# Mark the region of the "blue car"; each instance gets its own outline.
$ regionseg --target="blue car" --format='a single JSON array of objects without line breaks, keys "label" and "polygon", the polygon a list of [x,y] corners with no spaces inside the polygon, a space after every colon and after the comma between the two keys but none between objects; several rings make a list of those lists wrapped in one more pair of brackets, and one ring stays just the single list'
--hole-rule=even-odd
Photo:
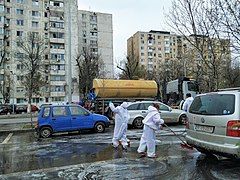
[{"label": "blue car", "polygon": [[93,129],[96,131],[94,132],[102,133],[104,132],[106,127],[109,127],[110,123],[109,119],[105,116],[97,114],[92,113],[81,106],[79,105],[68,104],[70,105],[50,105],[42,106],[38,115],[37,130],[39,133],[41,137],[46,138],[57,132],[63,132],[79,130],[88,129]]}]

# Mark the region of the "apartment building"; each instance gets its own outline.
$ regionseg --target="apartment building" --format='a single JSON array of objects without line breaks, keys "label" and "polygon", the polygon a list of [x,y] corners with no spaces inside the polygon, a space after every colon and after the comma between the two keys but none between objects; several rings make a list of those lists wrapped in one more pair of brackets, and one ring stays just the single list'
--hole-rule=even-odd
[{"label": "apartment building", "polygon": [[78,17],[79,21],[78,26],[79,24],[79,51],[84,50],[82,49],[90,48],[90,51],[99,55],[100,59],[102,59],[104,63],[104,69],[102,69],[100,73],[104,75],[107,78],[113,78],[114,74],[113,63],[113,37],[112,20],[112,16],[111,14],[95,12],[80,10],[79,9]]},{"label": "apartment building", "polygon": [[161,63],[163,63],[169,59],[175,59],[179,56],[182,51],[182,46],[179,46],[179,40],[183,39],[181,37],[166,31],[154,31],[152,30],[148,32],[143,32],[139,31],[137,32],[131,37],[127,40],[127,52],[128,56],[133,56],[139,61],[141,65],[145,66],[148,71],[152,71],[157,70],[161,67]]},{"label": "apartment building", "polygon": [[[23,58],[22,54],[16,52],[17,46],[16,39],[27,36],[28,32],[33,32],[38,34],[44,38],[46,50],[44,63],[45,63],[44,77],[46,82],[45,87],[42,88],[41,95],[33,97],[33,103],[40,105],[44,103],[55,103],[70,102],[78,99],[78,87],[75,80],[77,77],[76,64],[75,59],[79,50],[84,46],[85,40],[81,39],[84,27],[82,27],[85,21],[86,26],[87,38],[86,42],[93,46],[96,53],[100,53],[105,63],[108,70],[108,77],[112,77],[113,73],[112,16],[109,14],[96,13],[85,11],[78,11],[77,0],[0,0],[0,43],[2,52],[6,52],[4,56],[5,60],[0,67],[0,102],[4,102],[2,93],[4,86],[7,86],[10,100],[9,103],[23,104],[27,103],[25,93],[25,88],[21,83],[21,72],[25,70],[18,62]],[[4,84],[4,80],[8,76],[10,80],[8,85]],[[85,14],[86,19],[84,21],[80,18],[85,16],[81,14]]]}]

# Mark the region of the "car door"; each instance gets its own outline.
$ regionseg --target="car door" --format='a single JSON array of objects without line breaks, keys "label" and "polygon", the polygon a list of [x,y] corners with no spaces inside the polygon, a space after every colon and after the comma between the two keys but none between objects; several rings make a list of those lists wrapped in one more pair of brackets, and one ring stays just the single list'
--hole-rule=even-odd
[{"label": "car door", "polygon": [[51,124],[55,132],[56,131],[68,131],[72,129],[71,122],[71,117],[67,106],[53,106],[52,109]]},{"label": "car door", "polygon": [[164,122],[169,123],[174,122],[174,114],[171,112],[171,108],[168,106],[164,104],[160,103],[159,106],[160,104],[160,111],[161,115],[160,113],[162,120],[163,118]]},{"label": "car door", "polygon": [[82,107],[80,106],[69,106],[70,111],[71,115],[71,121],[72,129],[84,129],[93,128],[93,118],[91,113]]},{"label": "car door", "polygon": [[148,111],[148,107],[153,104],[151,103],[141,103],[139,107],[139,110],[143,117],[146,117]]}]

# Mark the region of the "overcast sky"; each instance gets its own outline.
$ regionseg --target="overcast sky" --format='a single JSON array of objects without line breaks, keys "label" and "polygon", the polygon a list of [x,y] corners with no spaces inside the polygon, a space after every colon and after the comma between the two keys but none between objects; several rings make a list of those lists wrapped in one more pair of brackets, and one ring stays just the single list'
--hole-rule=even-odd
[{"label": "overcast sky", "polygon": [[171,5],[171,0],[78,0],[78,9],[85,10],[97,12],[108,13],[112,14],[113,18],[113,45],[114,61],[116,62],[122,60],[126,56],[127,52],[127,39],[131,36],[138,31],[145,31],[147,32],[151,30],[161,30],[170,31],[165,24],[164,14],[168,13],[169,9]]}]

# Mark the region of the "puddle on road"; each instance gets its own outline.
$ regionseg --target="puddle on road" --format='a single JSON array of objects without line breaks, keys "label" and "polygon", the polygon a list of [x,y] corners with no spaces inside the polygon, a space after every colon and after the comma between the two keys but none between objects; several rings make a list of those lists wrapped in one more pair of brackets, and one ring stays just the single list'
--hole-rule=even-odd
[{"label": "puddle on road", "polygon": [[0,174],[6,174],[14,172],[18,172],[37,169],[54,167],[70,165],[106,160],[119,158],[123,157],[123,150],[115,151],[110,144],[106,144],[80,143],[76,144],[65,142],[57,142],[53,144],[47,144],[35,143],[32,145],[21,147],[21,143],[19,146],[15,146],[7,145],[0,148],[1,152],[0,153]]}]

